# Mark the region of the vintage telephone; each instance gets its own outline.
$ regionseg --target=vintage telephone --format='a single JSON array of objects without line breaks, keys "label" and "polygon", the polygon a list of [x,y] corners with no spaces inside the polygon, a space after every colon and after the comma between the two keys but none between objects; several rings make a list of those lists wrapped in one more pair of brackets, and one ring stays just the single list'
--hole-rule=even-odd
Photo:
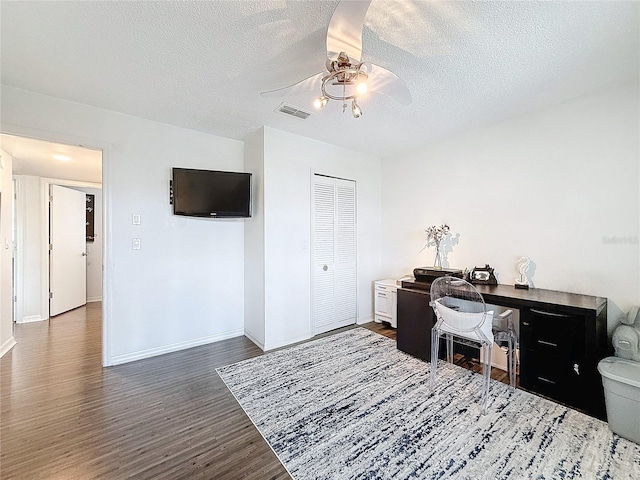
[{"label": "vintage telephone", "polygon": [[640,362],[640,307],[634,306],[629,311],[626,317],[621,320],[622,324],[617,327],[614,332],[612,342],[615,349],[615,355],[619,357]]}]

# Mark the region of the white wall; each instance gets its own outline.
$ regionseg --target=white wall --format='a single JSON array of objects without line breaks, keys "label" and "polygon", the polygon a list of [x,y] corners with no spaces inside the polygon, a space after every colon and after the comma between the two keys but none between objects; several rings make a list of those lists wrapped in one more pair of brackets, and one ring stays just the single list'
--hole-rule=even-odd
[{"label": "white wall", "polygon": [[6,353],[16,344],[12,334],[12,243],[12,194],[13,190],[12,183],[12,157],[0,149],[0,275],[0,357]]},{"label": "white wall", "polygon": [[[237,141],[161,124],[93,107],[3,86],[2,91],[2,131],[10,133],[38,132],[40,137],[50,141],[80,143],[90,147],[105,146],[103,192],[106,211],[107,291],[109,295],[104,306],[110,319],[103,361],[107,364],[120,363],[243,334],[243,301],[244,266],[243,255],[243,221],[202,219],[173,216],[168,201],[168,183],[172,166],[243,171],[243,143]],[[141,214],[142,225],[135,226],[131,223],[132,212]],[[133,237],[141,238],[141,250],[131,250]]]},{"label": "white wall", "polygon": [[264,229],[265,216],[264,209],[264,135],[262,129],[245,141],[244,154],[244,163],[245,171],[252,173],[252,217],[244,220],[244,262],[245,275],[244,306],[245,310],[244,325],[245,335],[264,350],[265,343],[265,242]]},{"label": "white wall", "polygon": [[310,287],[311,263],[310,248],[311,174],[318,173],[357,181],[357,228],[358,322],[371,321],[373,316],[372,283],[380,274],[380,158],[270,128],[264,126],[264,201],[265,315],[266,321],[265,350],[311,337]]},{"label": "white wall", "polygon": [[459,243],[448,256],[450,267],[463,268],[488,263],[496,269],[500,283],[513,284],[516,273],[515,264],[519,256],[527,254],[535,264],[533,280],[536,287],[609,297],[609,331],[617,322],[620,312],[640,303],[640,213],[639,182],[640,122],[638,85],[583,98],[540,112],[469,132],[409,154],[386,159],[382,162],[383,234],[383,263],[387,274],[395,275],[433,264],[433,247],[418,255],[424,243],[425,226],[448,222],[454,235],[459,234]]},{"label": "white wall", "polygon": [[18,269],[16,291],[16,295],[18,299],[16,306],[16,323],[22,323],[45,320],[49,318],[48,281],[44,273],[43,264],[48,261],[46,254],[46,247],[47,229],[44,208],[46,201],[46,189],[44,180],[40,177],[27,175],[15,175],[16,185],[16,215],[17,219],[16,242],[16,268]]}]

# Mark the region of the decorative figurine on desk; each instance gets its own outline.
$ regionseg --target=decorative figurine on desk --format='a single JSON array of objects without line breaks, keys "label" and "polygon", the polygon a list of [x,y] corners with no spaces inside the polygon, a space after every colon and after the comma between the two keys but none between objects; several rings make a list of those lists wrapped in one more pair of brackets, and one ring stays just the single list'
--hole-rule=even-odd
[{"label": "decorative figurine on desk", "polygon": [[526,273],[528,268],[531,262],[530,258],[526,256],[521,256],[518,261],[517,266],[519,274],[515,281],[514,287],[518,289],[529,289],[530,285]]},{"label": "decorative figurine on desk", "polygon": [[450,233],[450,229],[448,225],[443,224],[438,227],[434,226],[427,227],[425,230],[427,237],[427,242],[420,252],[430,246],[436,246],[436,252],[433,269],[436,270],[442,270],[442,262],[440,249],[440,245],[443,239]]},{"label": "decorative figurine on desk", "polygon": [[471,283],[474,284],[497,285],[498,283],[494,273],[494,269],[487,264],[483,267],[476,267],[472,270],[470,278],[471,278]]}]

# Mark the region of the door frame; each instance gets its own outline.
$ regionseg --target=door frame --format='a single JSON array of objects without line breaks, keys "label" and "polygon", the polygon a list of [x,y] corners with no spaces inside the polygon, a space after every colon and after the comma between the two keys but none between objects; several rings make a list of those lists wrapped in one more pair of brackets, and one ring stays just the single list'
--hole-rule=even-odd
[{"label": "door frame", "polygon": [[48,260],[41,263],[41,280],[42,290],[41,294],[43,299],[46,297],[46,303],[48,307],[47,314],[47,318],[50,318],[50,300],[49,296],[50,288],[50,253],[48,248],[50,240],[50,222],[51,222],[49,205],[50,187],[54,185],[65,187],[82,187],[98,189],[102,190],[102,185],[97,183],[65,180],[61,179],[43,178],[40,186],[44,189],[43,193],[44,207],[44,225],[45,229],[43,230],[44,244],[41,242],[41,249],[42,258]]},{"label": "door frame", "polygon": [[[111,353],[111,333],[112,291],[113,293],[111,254],[112,249],[111,216],[111,201],[112,155],[113,147],[111,143],[99,140],[67,135],[56,132],[46,131],[3,123],[0,126],[1,133],[58,143],[72,145],[90,149],[102,151],[102,224],[103,238],[102,261],[103,268],[102,277],[102,366],[112,366]],[[48,305],[48,291],[46,295]],[[46,266],[48,273],[48,260]]]},{"label": "door frame", "polygon": [[[41,234],[38,243],[42,260],[40,264],[40,283],[41,288],[39,294],[40,302],[40,312],[36,319],[31,317],[29,321],[44,321],[50,319],[50,306],[49,295],[50,287],[49,242],[50,212],[49,207],[50,185],[56,185],[68,187],[72,186],[102,189],[102,184],[41,177],[39,187],[41,200],[40,209],[42,213],[40,229]],[[18,295],[18,287],[24,286],[25,280],[23,261],[20,257],[22,252],[16,251],[15,259],[15,275],[12,289],[15,307],[13,319],[14,323],[19,319],[23,319],[24,305],[23,295]],[[24,235],[24,226],[22,222],[25,212],[21,208],[16,210],[15,215],[16,235],[14,247],[17,251],[18,246],[23,246],[25,242]],[[20,189],[20,181],[16,187]]]}]

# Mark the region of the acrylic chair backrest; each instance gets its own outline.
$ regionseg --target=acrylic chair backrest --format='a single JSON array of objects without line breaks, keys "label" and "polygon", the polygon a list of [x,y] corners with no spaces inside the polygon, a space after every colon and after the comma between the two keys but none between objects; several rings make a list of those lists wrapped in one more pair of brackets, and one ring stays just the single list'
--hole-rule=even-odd
[{"label": "acrylic chair backrest", "polygon": [[442,320],[439,328],[441,332],[447,332],[465,338],[487,344],[493,343],[494,339],[492,329],[493,311],[477,312],[466,312],[452,309],[444,305],[441,300],[436,300],[433,304],[438,320]]},{"label": "acrylic chair backrest", "polygon": [[449,276],[445,276],[437,279],[432,283],[430,291],[431,303],[440,322],[440,330],[449,332],[459,336],[482,342],[493,342],[492,324],[493,312],[487,311],[483,297],[472,284],[462,279]]}]

